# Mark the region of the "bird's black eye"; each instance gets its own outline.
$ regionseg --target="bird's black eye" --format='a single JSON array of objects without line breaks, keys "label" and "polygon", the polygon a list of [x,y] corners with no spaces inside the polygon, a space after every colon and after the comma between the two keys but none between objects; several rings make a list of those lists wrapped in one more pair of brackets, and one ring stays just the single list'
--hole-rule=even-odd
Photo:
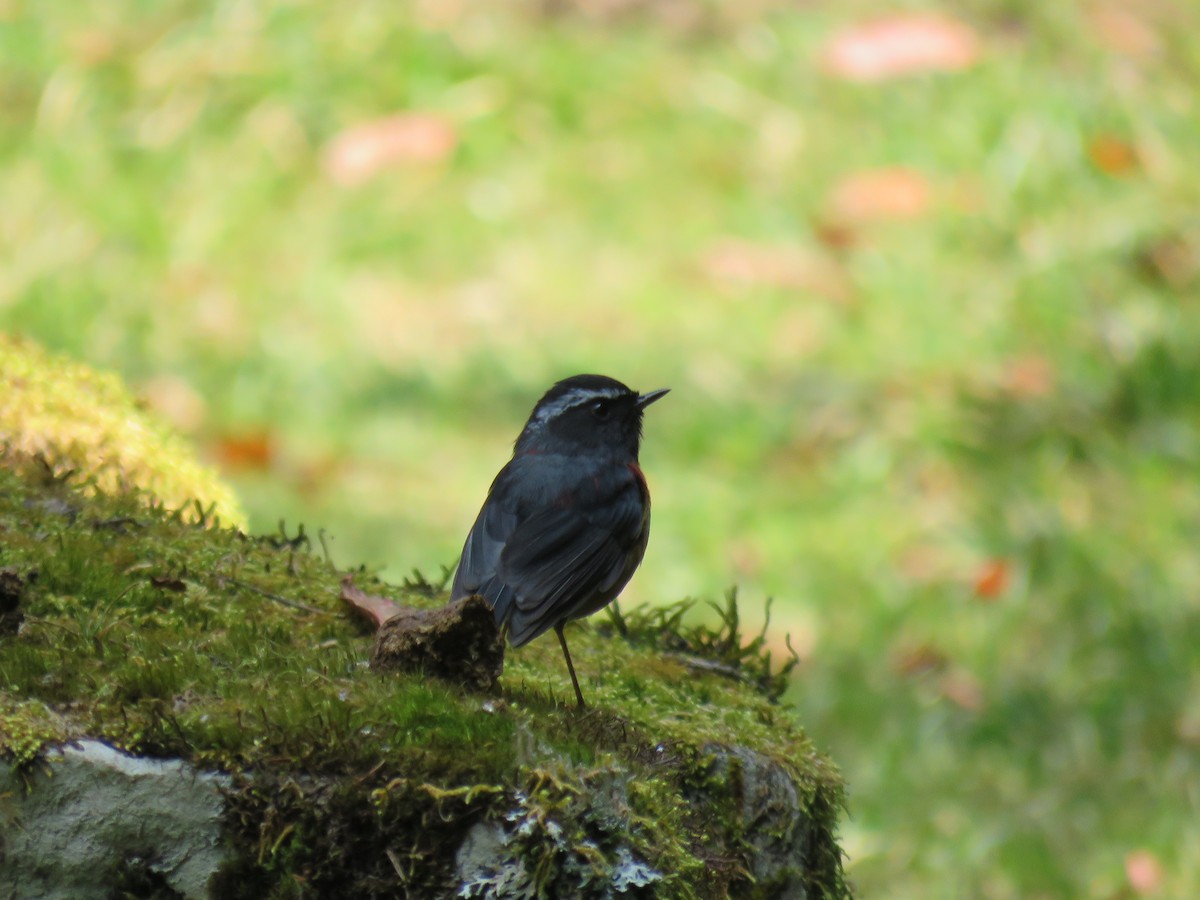
[{"label": "bird's black eye", "polygon": [[597,400],[592,405],[593,414],[600,419],[607,419],[611,411],[611,404],[606,400]]}]

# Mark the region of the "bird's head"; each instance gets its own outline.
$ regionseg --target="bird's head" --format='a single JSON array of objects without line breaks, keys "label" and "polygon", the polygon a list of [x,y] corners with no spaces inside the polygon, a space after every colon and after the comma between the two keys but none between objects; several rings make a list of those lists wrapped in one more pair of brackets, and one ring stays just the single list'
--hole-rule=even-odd
[{"label": "bird's head", "polygon": [[640,394],[615,379],[599,375],[577,375],[558,382],[538,401],[516,443],[516,452],[552,452],[573,453],[609,450],[616,456],[627,456],[636,460],[640,443],[643,412],[646,407],[667,393],[667,388]]}]

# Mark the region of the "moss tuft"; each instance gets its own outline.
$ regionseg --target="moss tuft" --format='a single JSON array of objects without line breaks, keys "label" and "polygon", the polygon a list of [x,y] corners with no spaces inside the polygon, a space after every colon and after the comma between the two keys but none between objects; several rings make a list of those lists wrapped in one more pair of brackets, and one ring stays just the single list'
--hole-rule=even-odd
[{"label": "moss tuft", "polygon": [[69,737],[69,731],[65,723],[47,705],[37,700],[21,699],[0,691],[0,755],[19,768],[26,766],[35,760],[47,746],[61,743]]},{"label": "moss tuft", "polygon": [[768,641],[771,600],[767,601],[763,627],[757,635],[748,637],[742,633],[736,587],[727,590],[723,606],[708,600],[706,604],[719,618],[715,629],[704,622],[690,623],[686,619],[699,602],[689,598],[662,607],[642,607],[625,616],[615,602],[610,608],[610,628],[630,642],[676,656],[692,668],[730,678],[751,685],[772,701],[778,701],[787,689],[791,673],[800,660],[787,638],[789,657],[778,668],[774,663]]},{"label": "moss tuft", "polygon": [[90,487],[106,493],[135,487],[161,502],[197,518],[219,517],[226,524],[245,528],[246,519],[233,493],[211,469],[199,465],[184,441],[128,393],[117,377],[50,354],[33,343],[0,334],[0,447],[45,459],[55,471],[74,470],[88,474]]}]

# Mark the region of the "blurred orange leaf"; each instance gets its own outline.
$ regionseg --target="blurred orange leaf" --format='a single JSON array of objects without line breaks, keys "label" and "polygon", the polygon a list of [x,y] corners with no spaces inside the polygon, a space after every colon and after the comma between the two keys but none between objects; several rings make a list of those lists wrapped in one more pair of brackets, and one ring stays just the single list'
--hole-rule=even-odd
[{"label": "blurred orange leaf", "polygon": [[701,260],[702,267],[709,276],[718,280],[770,286],[794,286],[804,281],[804,273],[795,252],[785,248],[771,247],[735,239],[724,239],[706,251]]},{"label": "blurred orange leaf", "polygon": [[754,286],[793,289],[815,293],[838,301],[847,301],[850,288],[845,272],[835,260],[794,247],[762,244],[734,238],[725,238],[706,250],[700,260],[700,266],[710,279],[727,283]]},{"label": "blurred orange leaf", "polygon": [[844,223],[818,220],[814,224],[814,233],[818,240],[825,246],[834,251],[843,251],[851,249],[859,243],[860,237],[855,229]]},{"label": "blurred orange leaf", "polygon": [[1130,852],[1125,858],[1125,864],[1126,876],[1133,891],[1138,894],[1150,894],[1159,890],[1163,881],[1163,872],[1161,864],[1155,855],[1148,850],[1140,849]]},{"label": "blurred orange leaf", "polygon": [[1138,159],[1136,150],[1132,144],[1113,135],[1103,134],[1097,136],[1090,141],[1087,151],[1092,164],[1100,171],[1111,176],[1119,177],[1131,174],[1138,168]]},{"label": "blurred orange leaf", "polygon": [[384,169],[409,164],[433,163],[445,159],[457,146],[458,134],[452,124],[438,116],[421,113],[402,113],[359,124],[342,132],[332,140],[326,150],[324,164],[326,172],[335,183],[344,186],[353,186],[367,181]]},{"label": "blurred orange leaf", "polygon": [[912,14],[887,16],[842,31],[827,42],[823,54],[823,69],[836,77],[852,81],[875,82],[915,73],[931,71],[956,71],[968,68],[977,61],[981,49],[976,33],[966,24],[945,16]]},{"label": "blurred orange leaf", "polygon": [[221,465],[231,469],[265,470],[270,468],[274,457],[274,446],[270,435],[265,432],[259,432],[244,435],[220,437],[214,445],[215,452]]},{"label": "blurred orange leaf", "polygon": [[904,220],[920,217],[930,209],[932,198],[932,191],[928,180],[920,173],[904,167],[888,167],[854,173],[844,179],[834,188],[829,203],[833,214],[840,220],[864,222],[883,220]]},{"label": "blurred orange leaf", "polygon": [[1006,365],[1002,377],[1002,388],[1014,397],[1028,399],[1040,397],[1050,393],[1055,387],[1055,371],[1052,362],[1046,357],[1038,355],[1027,355],[1010,360]]},{"label": "blurred orange leaf", "polygon": [[973,589],[976,596],[984,600],[994,600],[1004,593],[1011,581],[1010,565],[1008,561],[999,558],[986,561],[980,566],[974,577]]},{"label": "blurred orange leaf", "polygon": [[1161,49],[1161,41],[1155,28],[1142,17],[1144,10],[1136,10],[1116,3],[1097,6],[1089,11],[1089,17],[1094,33],[1101,43],[1110,49],[1127,56],[1138,57],[1153,55]]}]

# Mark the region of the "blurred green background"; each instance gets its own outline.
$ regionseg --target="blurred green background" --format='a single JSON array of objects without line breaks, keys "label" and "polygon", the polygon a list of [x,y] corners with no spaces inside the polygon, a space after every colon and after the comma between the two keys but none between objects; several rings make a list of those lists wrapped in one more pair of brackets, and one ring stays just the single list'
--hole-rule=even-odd
[{"label": "blurred green background", "polygon": [[654,537],[626,603],[715,596],[737,583],[748,615],[774,596],[773,624],[804,656],[788,700],[851,782],[848,871],[863,897],[1200,897],[1200,65],[1200,8],[1183,0],[923,3],[644,0],[396,3],[0,0],[0,327],[120,374],[227,472],[261,531],[284,519],[326,529],[337,562],[381,568],[391,577],[452,564],[486,489],[533,402],[555,378],[591,370],[673,394],[648,414],[643,460],[655,498]]}]

